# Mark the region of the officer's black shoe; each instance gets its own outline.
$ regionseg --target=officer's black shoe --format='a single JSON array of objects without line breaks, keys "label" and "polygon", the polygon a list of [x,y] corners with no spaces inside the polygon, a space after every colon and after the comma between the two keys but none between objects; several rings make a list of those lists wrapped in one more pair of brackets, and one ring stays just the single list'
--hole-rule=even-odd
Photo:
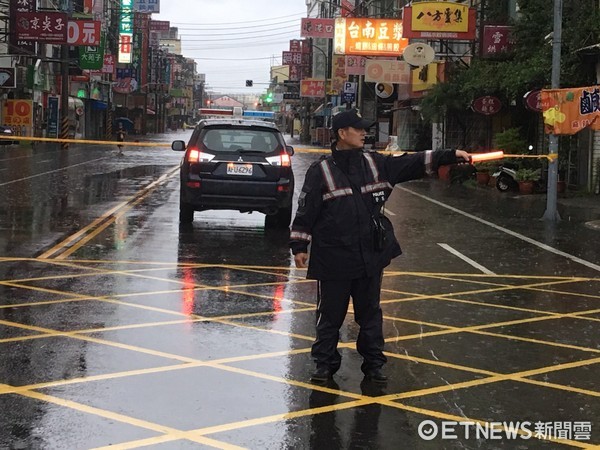
[{"label": "officer's black shoe", "polygon": [[324,366],[319,366],[313,373],[310,378],[311,381],[317,383],[324,383],[333,378],[333,373],[329,368]]},{"label": "officer's black shoe", "polygon": [[365,379],[377,383],[387,383],[388,379],[388,376],[384,374],[381,368],[376,368],[378,369],[373,369],[365,373]]}]

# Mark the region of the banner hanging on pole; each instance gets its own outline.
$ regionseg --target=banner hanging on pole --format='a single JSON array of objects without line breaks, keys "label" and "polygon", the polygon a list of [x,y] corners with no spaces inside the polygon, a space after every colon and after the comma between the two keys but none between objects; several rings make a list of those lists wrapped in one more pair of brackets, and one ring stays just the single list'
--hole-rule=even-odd
[{"label": "banner hanging on pole", "polygon": [[588,127],[594,130],[600,130],[600,86],[592,86],[588,87],[542,90],[541,95],[541,100],[546,134],[565,135],[572,135]]}]

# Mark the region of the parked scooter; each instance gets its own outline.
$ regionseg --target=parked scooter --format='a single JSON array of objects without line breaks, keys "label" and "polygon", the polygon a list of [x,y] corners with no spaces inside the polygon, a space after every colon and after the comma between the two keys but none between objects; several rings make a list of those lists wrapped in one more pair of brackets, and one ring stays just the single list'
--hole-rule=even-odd
[{"label": "parked scooter", "polygon": [[518,189],[518,183],[516,180],[516,170],[514,166],[508,164],[504,164],[499,166],[497,170],[493,175],[496,179],[496,187],[499,191],[504,192],[510,190],[514,190]]}]

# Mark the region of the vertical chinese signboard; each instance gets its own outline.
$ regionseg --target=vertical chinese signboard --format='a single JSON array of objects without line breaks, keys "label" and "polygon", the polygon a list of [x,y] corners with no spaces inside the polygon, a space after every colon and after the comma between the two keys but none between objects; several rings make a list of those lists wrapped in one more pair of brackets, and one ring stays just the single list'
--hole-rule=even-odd
[{"label": "vertical chinese signboard", "polygon": [[128,64],[132,62],[133,44],[133,11],[132,13],[133,0],[121,0],[121,11],[119,21],[119,43],[118,62]]},{"label": "vertical chinese signboard", "polygon": [[309,46],[306,40],[290,40],[290,50],[282,52],[282,65],[289,65],[289,80],[294,81],[298,81],[303,78],[309,76],[311,66],[310,61],[311,55]]},{"label": "vertical chinese signboard", "polygon": [[35,54],[35,42],[31,41],[19,40],[15,31],[16,25],[16,17],[17,13],[30,12],[36,12],[36,0],[10,0],[10,23],[11,31],[9,41],[11,45],[11,49],[10,53],[21,54]]},{"label": "vertical chinese signboard", "polygon": [[345,56],[339,55],[334,55],[332,59],[332,72],[331,85],[328,94],[333,95],[340,95],[343,90],[347,77],[345,70]]},{"label": "vertical chinese signboard", "polygon": [[55,96],[49,96],[48,99],[47,122],[47,137],[52,138],[58,138],[59,109],[59,97]]},{"label": "vertical chinese signboard", "polygon": [[408,39],[403,37],[403,29],[402,20],[398,19],[347,18],[337,18],[335,21],[335,27],[334,50],[336,54],[348,55],[383,56],[392,56],[396,57],[401,55],[403,50],[408,44]]},{"label": "vertical chinese signboard", "polygon": [[511,37],[512,27],[508,26],[494,26],[486,25],[484,28],[482,50],[482,56],[489,57],[506,54],[512,50],[513,44]]},{"label": "vertical chinese signboard", "polygon": [[115,55],[109,54],[105,54],[104,57],[104,63],[102,67],[102,73],[112,75],[114,80],[116,73],[116,60]]}]

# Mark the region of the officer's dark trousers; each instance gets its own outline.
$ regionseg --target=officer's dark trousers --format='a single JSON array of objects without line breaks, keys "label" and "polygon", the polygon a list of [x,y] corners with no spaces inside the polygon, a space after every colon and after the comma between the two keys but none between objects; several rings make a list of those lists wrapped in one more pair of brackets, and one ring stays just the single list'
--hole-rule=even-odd
[{"label": "officer's dark trousers", "polygon": [[384,365],[387,360],[383,353],[384,343],[382,327],[382,311],[380,305],[380,292],[382,276],[380,274],[373,277],[366,277],[349,280],[322,280],[318,282],[318,298],[316,320],[316,339],[312,347],[312,357],[318,366],[327,366],[333,373],[339,369],[341,362],[341,356],[337,349],[339,338],[339,331],[344,321],[347,311],[350,297],[352,297],[356,323],[360,326],[360,330],[357,341],[357,349],[364,361],[361,368],[364,373]]}]

